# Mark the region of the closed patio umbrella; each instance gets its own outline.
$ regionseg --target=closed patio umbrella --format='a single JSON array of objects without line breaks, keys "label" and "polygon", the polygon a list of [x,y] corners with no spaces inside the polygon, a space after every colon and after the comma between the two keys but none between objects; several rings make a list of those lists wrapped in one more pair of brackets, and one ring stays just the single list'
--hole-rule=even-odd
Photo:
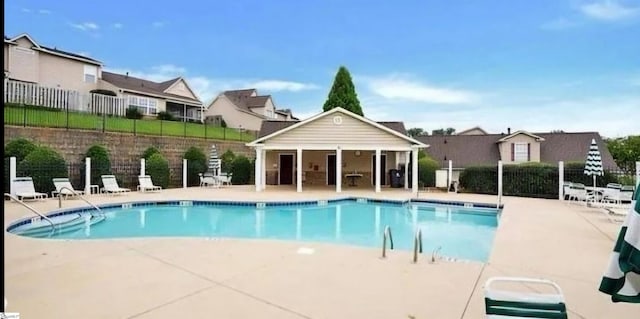
[{"label": "closed patio umbrella", "polygon": [[595,197],[596,176],[603,176],[604,174],[602,163],[601,155],[596,142],[594,138],[592,140],[585,164],[584,174],[589,176],[593,176],[593,188],[594,186],[593,192]]},{"label": "closed patio umbrella", "polygon": [[213,175],[218,175],[217,173],[220,166],[220,158],[219,158],[216,146],[215,147],[215,143],[211,148],[208,164],[208,167],[211,172],[215,174]]},{"label": "closed patio umbrella", "polygon": [[640,200],[638,200],[638,188],[640,184],[636,186],[636,192],[626,219],[622,226],[607,268],[601,281],[599,289],[602,292],[611,295],[612,302],[617,302],[640,303]]}]

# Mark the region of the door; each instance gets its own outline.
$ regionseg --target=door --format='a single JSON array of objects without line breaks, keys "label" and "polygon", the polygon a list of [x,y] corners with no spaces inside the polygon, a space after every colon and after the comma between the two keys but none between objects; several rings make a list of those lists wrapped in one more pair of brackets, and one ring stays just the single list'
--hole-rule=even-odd
[{"label": "door", "polygon": [[280,154],[279,175],[279,185],[293,185],[293,166],[294,158],[293,154]]},{"label": "door", "polygon": [[327,155],[327,185],[336,185],[336,155],[334,154],[331,154]]},{"label": "door", "polygon": [[[381,158],[380,175],[381,181],[380,185],[386,185],[386,172],[385,174],[386,166],[386,154],[381,154]],[[372,170],[371,168],[372,176],[372,185],[376,185],[376,177],[375,173],[376,161],[375,153],[373,154],[372,155]]]}]

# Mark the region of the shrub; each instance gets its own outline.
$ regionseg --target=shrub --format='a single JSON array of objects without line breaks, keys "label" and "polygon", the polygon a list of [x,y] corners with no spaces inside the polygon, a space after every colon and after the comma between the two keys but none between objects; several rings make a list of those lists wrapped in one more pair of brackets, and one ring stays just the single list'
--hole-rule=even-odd
[{"label": "shrub", "polygon": [[497,194],[497,165],[495,166],[481,166],[467,167],[460,175],[459,181],[461,190],[465,192],[484,194]]},{"label": "shrub", "polygon": [[66,163],[63,157],[53,149],[44,146],[40,146],[30,153],[19,163],[17,168],[18,176],[29,176],[33,178],[33,181],[36,191],[41,192],[49,193],[55,189],[52,179],[55,178],[59,178],[68,177],[68,172]]},{"label": "shrub", "polygon": [[[91,185],[102,185],[101,175],[111,175],[111,165],[108,150],[104,146],[98,145],[93,145],[86,151],[85,158],[90,156],[91,160]],[[81,173],[83,177],[85,173],[85,165],[81,165]],[[84,163],[84,158],[82,160]]]},{"label": "shrub", "polygon": [[163,111],[158,113],[157,114],[157,119],[162,120],[174,121],[175,119],[173,115],[172,114],[165,111]]},{"label": "shrub", "polygon": [[221,171],[224,172],[231,172],[233,168],[233,162],[236,157],[236,156],[230,149],[221,155]]},{"label": "shrub", "polygon": [[227,124],[224,120],[223,118],[220,123],[220,125],[222,128],[226,128],[227,126]]},{"label": "shrub", "polygon": [[146,174],[150,176],[154,184],[160,186],[164,188],[168,188],[169,184],[170,176],[169,164],[167,159],[159,153],[155,153],[148,158],[146,162]]},{"label": "shrub", "polygon": [[149,147],[143,152],[142,157],[143,158],[146,160],[147,160],[154,154],[161,154],[159,150],[156,147],[152,146],[150,147]]},{"label": "shrub", "polygon": [[141,119],[143,116],[142,112],[137,108],[135,107],[129,107],[126,112],[126,118],[133,119]]},{"label": "shrub", "polygon": [[199,148],[195,147],[191,147],[184,153],[184,159],[187,159],[188,162],[187,167],[187,182],[188,186],[199,186],[199,178],[198,174],[204,173],[207,169],[207,160],[206,156]]},{"label": "shrub", "polygon": [[16,162],[18,163],[22,161],[28,154],[35,150],[38,146],[31,141],[27,139],[23,138],[18,138],[11,141],[5,145],[4,150],[5,158],[16,157]]},{"label": "shrub", "polygon": [[419,183],[422,183],[422,187],[435,187],[435,173],[439,168],[438,162],[431,158],[427,156],[425,156],[418,161],[418,167]]},{"label": "shrub", "polygon": [[237,185],[241,185],[248,184],[251,179],[253,169],[252,168],[251,162],[246,156],[240,155],[233,160],[232,165],[232,183]]}]

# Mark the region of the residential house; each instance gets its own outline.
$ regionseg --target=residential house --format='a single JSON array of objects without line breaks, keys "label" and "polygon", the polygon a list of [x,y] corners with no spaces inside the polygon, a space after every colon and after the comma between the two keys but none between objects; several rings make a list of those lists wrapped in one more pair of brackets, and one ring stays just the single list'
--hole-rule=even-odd
[{"label": "residential house", "polygon": [[136,107],[146,116],[154,116],[160,112],[166,111],[182,121],[193,121],[202,122],[203,110],[203,104],[189,86],[184,78],[179,77],[162,82],[155,82],[131,76],[127,72],[125,75],[104,71],[103,70],[100,89],[111,90],[120,96],[125,97],[129,107]]},{"label": "residential house", "polygon": [[99,61],[86,56],[57,49],[39,44],[27,34],[22,34],[12,38],[4,37],[4,68],[5,80],[36,84],[47,87],[60,88],[82,92],[89,92],[99,87],[100,74],[103,64]]},{"label": "residential house", "polygon": [[585,162],[591,141],[595,139],[600,150],[604,168],[618,168],[601,136],[596,132],[587,132],[567,133],[563,132],[541,133],[533,133],[523,130],[512,132],[509,128],[506,134],[488,134],[483,130],[477,127],[470,130],[464,131],[456,135],[434,135],[417,137],[418,141],[431,145],[426,152],[431,157],[442,164],[443,169],[448,169],[448,161],[452,162],[453,173],[452,180],[457,181],[460,171],[469,166],[484,165],[496,165],[500,160],[505,164],[513,164],[529,162],[556,164],[560,161],[568,162],[577,161]]},{"label": "residential house", "polygon": [[[341,192],[343,186],[348,187],[372,188],[379,193],[383,186],[402,186],[409,190],[408,174],[410,163],[412,172],[417,173],[418,151],[429,146],[408,136],[403,122],[376,122],[341,108],[334,108],[299,122],[271,120],[262,121],[258,139],[246,145],[256,149],[255,172],[255,181],[256,191],[262,191],[269,185],[295,185],[298,192],[302,191],[303,185],[315,187],[335,187],[336,192]],[[418,179],[414,178],[411,182],[411,190],[417,193]],[[391,170],[399,170],[400,174],[391,174]]]},{"label": "residential house", "polygon": [[258,95],[257,89],[243,89],[241,90],[232,90],[223,92],[216,97],[208,106],[205,112],[205,122],[220,124],[223,120],[227,127],[250,130],[251,131],[259,131],[263,120],[290,121],[299,121],[292,114],[291,110],[287,109],[277,109],[270,95]]}]

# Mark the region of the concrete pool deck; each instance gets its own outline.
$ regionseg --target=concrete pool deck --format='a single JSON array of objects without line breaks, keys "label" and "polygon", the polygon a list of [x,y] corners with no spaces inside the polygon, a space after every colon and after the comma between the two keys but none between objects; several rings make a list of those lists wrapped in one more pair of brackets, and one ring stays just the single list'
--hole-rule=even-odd
[{"label": "concrete pool deck", "polygon": [[[484,318],[483,284],[491,275],[547,278],[557,282],[564,291],[571,318],[638,318],[640,305],[614,304],[598,287],[619,230],[619,224],[613,224],[598,210],[552,200],[506,197],[489,262],[429,262],[430,252],[425,252],[417,264],[411,263],[411,251],[390,250],[386,259],[380,259],[380,249],[318,243],[241,239],[172,238],[127,239],[66,241],[25,238],[5,232],[5,292],[8,312],[21,312],[21,318],[417,318]],[[88,199],[97,204],[143,200],[186,199],[265,200],[323,199],[349,196],[394,199],[407,199],[412,197],[408,191],[386,189],[377,194],[369,190],[344,190],[339,196],[331,190],[313,189],[298,193],[288,188],[272,188],[260,193],[247,186],[233,186],[217,189],[207,188],[171,189],[156,193],[133,193],[120,196],[91,195]],[[420,192],[419,198],[495,203],[496,196]],[[4,227],[19,218],[33,215],[17,203],[4,201]],[[58,200],[27,202],[40,211],[57,210]],[[63,207],[86,206],[82,200],[63,201]],[[297,254],[299,247],[310,247],[316,251],[312,254]]]}]

